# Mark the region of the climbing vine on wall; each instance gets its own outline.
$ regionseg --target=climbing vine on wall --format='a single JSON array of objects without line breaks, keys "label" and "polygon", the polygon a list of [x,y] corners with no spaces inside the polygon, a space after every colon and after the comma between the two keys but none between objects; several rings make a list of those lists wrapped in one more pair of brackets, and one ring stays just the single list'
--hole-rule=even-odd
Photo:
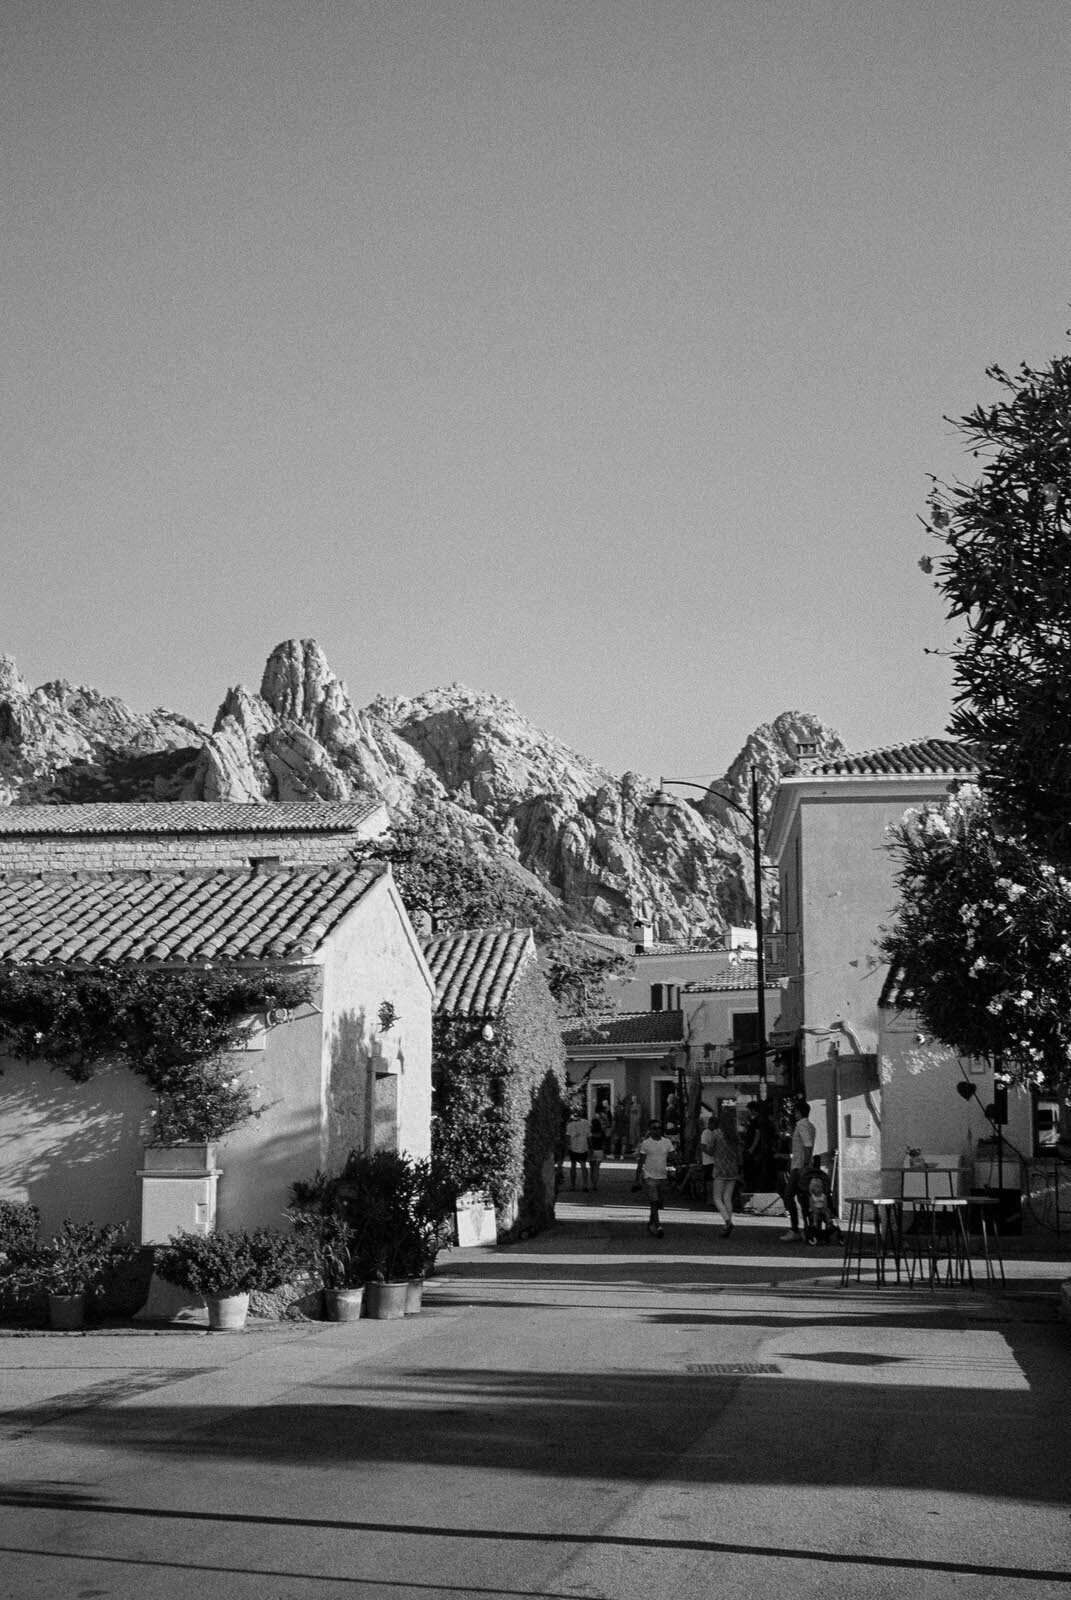
[{"label": "climbing vine on wall", "polygon": [[155,1137],[163,1143],[218,1138],[258,1114],[255,1086],[223,1058],[244,1044],[245,1023],[250,1014],[273,1008],[294,1009],[312,997],[313,974],[307,970],[199,968],[165,970],[135,965],[81,969],[56,966],[22,966],[0,969],[0,1038],[8,1055],[28,1060],[47,1060],[77,1082],[86,1082],[100,1064],[119,1061],[144,1080],[157,1095]]},{"label": "climbing vine on wall", "polygon": [[[472,1189],[489,1193],[500,1212],[517,1200],[519,1227],[541,1227],[553,1218],[553,1201],[545,1192],[544,1173],[561,1125],[562,1094],[565,1078],[561,1037],[550,998],[537,974],[516,986],[506,1014],[492,1017],[439,1014],[434,1021],[433,1050],[438,1087],[432,1131],[433,1163],[458,1194]],[[483,1028],[490,1023],[493,1039],[483,1039]]]}]

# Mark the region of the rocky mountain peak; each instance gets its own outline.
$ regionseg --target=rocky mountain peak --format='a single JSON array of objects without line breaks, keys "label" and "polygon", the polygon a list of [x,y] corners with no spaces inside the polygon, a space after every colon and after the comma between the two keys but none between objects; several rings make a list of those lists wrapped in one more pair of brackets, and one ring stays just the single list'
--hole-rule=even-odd
[{"label": "rocky mountain peak", "polygon": [[19,672],[15,659],[7,654],[0,654],[0,698],[8,699],[15,698],[27,698],[30,689]]},{"label": "rocky mountain peak", "polygon": [[636,771],[617,776],[532,723],[506,698],[455,683],[409,697],[382,697],[359,709],[314,639],[282,641],[269,655],[258,693],[240,684],[226,690],[211,732],[172,712],[136,713],[116,699],[60,681],[29,690],[11,658],[0,658],[0,778],[19,800],[191,798],[255,801],[379,797],[399,821],[430,810],[475,854],[494,855],[559,903],[569,922],[629,938],[641,907],[653,916],[659,938],[708,938],[750,918],[747,829],[719,793],[746,804],[750,763],[759,768],[762,805],[767,806],[780,773],[793,762],[796,739],[814,740],[829,754],[843,748],[837,736],[808,713],[786,712],[753,732],[726,773],[699,801],[662,810],[650,805],[655,783]]}]

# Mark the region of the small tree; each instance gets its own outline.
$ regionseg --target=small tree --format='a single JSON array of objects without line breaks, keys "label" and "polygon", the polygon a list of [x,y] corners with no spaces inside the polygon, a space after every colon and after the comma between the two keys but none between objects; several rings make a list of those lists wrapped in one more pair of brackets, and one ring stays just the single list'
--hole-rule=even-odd
[{"label": "small tree", "polygon": [[564,912],[515,873],[502,858],[480,855],[448,825],[442,814],[429,808],[408,820],[395,823],[388,836],[369,847],[368,856],[389,862],[409,916],[427,915],[436,931],[498,926],[531,927],[539,946],[547,981],[563,1020],[594,1021],[607,1012],[603,983],[607,976],[632,970],[630,958],[594,948],[568,926]]},{"label": "small tree", "polygon": [[922,558],[923,571],[936,571],[936,586],[948,602],[950,618],[965,618],[966,631],[953,648],[957,702],[950,731],[976,745],[982,766],[981,784],[1003,819],[1050,859],[1071,863],[1071,357],[1060,357],[1038,371],[1024,364],[1013,375],[994,365],[986,373],[1003,391],[996,404],[978,407],[955,424],[984,468],[976,483],[946,485],[934,480],[926,525],[944,547],[936,559]]},{"label": "small tree", "polygon": [[995,826],[990,801],[974,786],[964,786],[944,804],[927,806],[890,829],[890,846],[901,862],[896,879],[901,898],[894,923],[883,931],[879,949],[898,973],[898,1001],[916,1012],[933,1035],[961,1055],[982,1060],[1024,1084],[1059,1090],[1071,1083],[1071,881],[1041,859],[1026,841]]}]

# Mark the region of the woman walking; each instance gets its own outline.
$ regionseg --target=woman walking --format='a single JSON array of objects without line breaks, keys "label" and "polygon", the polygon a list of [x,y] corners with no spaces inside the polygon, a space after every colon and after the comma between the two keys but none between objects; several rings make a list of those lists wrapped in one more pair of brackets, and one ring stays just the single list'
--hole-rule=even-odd
[{"label": "woman walking", "polygon": [[[740,1166],[737,1139],[728,1137],[723,1122],[713,1129],[710,1143],[713,1177],[712,1196],[714,1205],[724,1221],[723,1238],[729,1238],[733,1231],[732,1195],[739,1176]],[[735,1135],[735,1113],[733,1113],[733,1131]]]}]

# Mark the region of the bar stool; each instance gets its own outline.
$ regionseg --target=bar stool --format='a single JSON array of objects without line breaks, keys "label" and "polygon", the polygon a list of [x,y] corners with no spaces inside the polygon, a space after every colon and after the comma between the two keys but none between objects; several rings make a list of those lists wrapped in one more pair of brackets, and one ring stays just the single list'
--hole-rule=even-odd
[{"label": "bar stool", "polygon": [[[861,1281],[863,1250],[868,1232],[872,1232],[876,1283],[882,1287],[886,1281],[886,1262],[890,1254],[894,1261],[897,1285],[901,1282],[902,1240],[901,1201],[884,1195],[848,1198],[849,1210],[841,1272],[841,1286],[848,1286],[854,1259],[856,1282]],[[866,1211],[868,1207],[872,1210],[868,1229]]]},{"label": "bar stool", "polygon": [[[914,1265],[922,1266],[922,1247],[925,1242],[930,1289],[940,1281],[943,1266],[946,1285],[967,1279],[972,1289],[974,1285],[969,1236],[965,1218],[970,1202],[966,1197],[947,1197],[933,1196],[926,1199],[917,1198],[907,1201],[929,1221],[929,1229],[916,1231],[914,1261],[908,1277],[913,1282]],[[948,1225],[940,1228],[939,1221],[943,1221]]]},{"label": "bar stool", "polygon": [[[999,1273],[999,1281],[1003,1287],[1006,1282],[998,1222],[1000,1201],[995,1198],[983,1196],[970,1196],[967,1209],[968,1232],[972,1232],[970,1222],[972,1211],[977,1214],[979,1235],[981,1240],[987,1280],[993,1282],[996,1278],[993,1257],[994,1253]],[[990,1238],[988,1230],[990,1221],[992,1225],[992,1253],[990,1247]]]}]

